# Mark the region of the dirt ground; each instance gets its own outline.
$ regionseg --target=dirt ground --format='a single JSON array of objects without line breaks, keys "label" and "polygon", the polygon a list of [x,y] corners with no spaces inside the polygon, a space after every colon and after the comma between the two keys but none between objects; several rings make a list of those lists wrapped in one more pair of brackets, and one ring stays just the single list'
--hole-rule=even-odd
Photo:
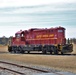
[{"label": "dirt ground", "polygon": [[72,54],[76,54],[76,44],[73,44],[73,50]]},{"label": "dirt ground", "polygon": [[6,46],[0,45],[0,53],[7,52],[9,51],[7,49],[9,48]]},{"label": "dirt ground", "polygon": [[[8,51],[7,50],[7,46],[3,47],[5,46],[0,46],[0,60],[4,59],[3,60],[15,61],[24,63],[29,64],[37,65],[50,67],[56,69],[64,71],[69,71],[75,73],[76,73],[76,56],[70,56],[62,55],[64,56],[60,55],[49,55],[35,54],[13,54],[7,53]],[[72,45],[74,46],[74,52],[73,50],[72,54],[76,54],[76,45]]]}]

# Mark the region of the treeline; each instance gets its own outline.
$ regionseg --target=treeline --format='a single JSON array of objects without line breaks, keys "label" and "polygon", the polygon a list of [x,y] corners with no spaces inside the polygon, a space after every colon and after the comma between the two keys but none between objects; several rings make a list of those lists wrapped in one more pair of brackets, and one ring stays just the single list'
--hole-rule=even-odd
[{"label": "treeline", "polygon": [[76,44],[76,38],[71,38],[69,39],[68,37],[67,42],[68,43],[72,43]]},{"label": "treeline", "polygon": [[9,39],[9,38],[4,37],[0,37],[0,45],[8,45]]}]

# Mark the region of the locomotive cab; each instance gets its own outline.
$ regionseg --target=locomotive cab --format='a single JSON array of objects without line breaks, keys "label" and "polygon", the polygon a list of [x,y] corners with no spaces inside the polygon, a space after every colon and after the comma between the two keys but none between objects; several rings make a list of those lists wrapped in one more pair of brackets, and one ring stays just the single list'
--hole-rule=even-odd
[{"label": "locomotive cab", "polygon": [[12,45],[25,45],[25,42],[24,31],[21,30],[15,34],[15,38],[14,36],[12,40]]},{"label": "locomotive cab", "polygon": [[24,37],[24,31],[21,30],[15,34],[16,39],[17,38]]},{"label": "locomotive cab", "polygon": [[18,33],[16,34],[15,35],[16,38],[20,38],[21,36],[22,35]]},{"label": "locomotive cab", "polygon": [[20,49],[22,49],[22,45],[23,46],[26,44],[25,41],[24,31],[21,30],[19,31],[15,34],[15,37],[13,37],[11,42],[11,46],[8,46],[8,51],[12,53],[24,53],[24,51]]}]

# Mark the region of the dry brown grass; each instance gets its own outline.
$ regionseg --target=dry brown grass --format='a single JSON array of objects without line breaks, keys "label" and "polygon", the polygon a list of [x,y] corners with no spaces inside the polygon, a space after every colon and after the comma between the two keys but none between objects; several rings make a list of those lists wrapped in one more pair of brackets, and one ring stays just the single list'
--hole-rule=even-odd
[{"label": "dry brown grass", "polygon": [[0,52],[9,52],[6,50],[8,50],[7,46],[0,45]]},{"label": "dry brown grass", "polygon": [[29,64],[32,64],[46,66],[51,67],[57,69],[65,71],[68,71],[76,73],[76,57],[74,56],[58,56],[44,55],[34,55],[26,54],[28,55],[24,54],[23,55],[21,54],[22,55],[16,54],[0,54],[0,59],[3,59],[13,61],[11,60],[21,62]]},{"label": "dry brown grass", "polygon": [[[68,71],[76,73],[76,56],[60,56],[62,55],[57,56],[51,55],[53,56],[49,55],[40,55],[36,54],[38,55],[34,54],[8,54],[2,53],[4,54],[0,54],[0,59],[8,60],[12,61],[16,61],[29,64],[38,65],[46,66],[50,67],[64,71]],[[4,49],[7,49],[7,47],[3,47],[3,49],[3,50],[2,49],[1,51],[2,47],[0,47],[0,51],[2,52],[4,50],[5,51],[7,52],[8,51]],[[73,48],[75,49],[73,53],[75,54],[76,50],[76,47]]]}]

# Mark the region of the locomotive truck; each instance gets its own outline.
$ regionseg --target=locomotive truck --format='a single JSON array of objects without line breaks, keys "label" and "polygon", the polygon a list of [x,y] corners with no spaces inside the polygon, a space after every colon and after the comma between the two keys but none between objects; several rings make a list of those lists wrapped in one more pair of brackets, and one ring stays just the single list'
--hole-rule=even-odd
[{"label": "locomotive truck", "polygon": [[19,31],[15,33],[15,37],[12,38],[11,43],[10,45],[9,43],[8,50],[9,52],[14,53],[26,53],[24,52],[30,53],[30,51],[40,51],[44,54],[48,53],[52,54],[56,54],[60,53],[63,54],[68,52],[72,52],[73,50],[73,45],[69,43],[67,45],[66,41],[65,32],[65,28],[63,27],[56,27],[54,28],[44,28],[40,29],[38,28],[34,28],[27,30],[22,31],[22,30]]}]

